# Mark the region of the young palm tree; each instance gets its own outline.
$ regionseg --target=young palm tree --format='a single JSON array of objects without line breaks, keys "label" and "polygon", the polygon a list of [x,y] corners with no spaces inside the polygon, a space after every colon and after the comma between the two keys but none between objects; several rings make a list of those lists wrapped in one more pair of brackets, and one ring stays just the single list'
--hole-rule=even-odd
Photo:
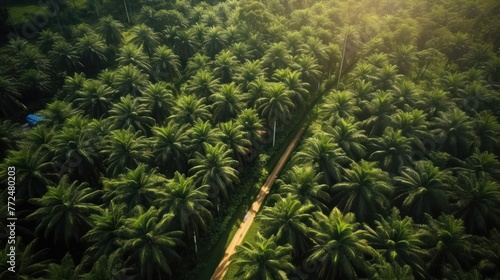
[{"label": "young palm tree", "polygon": [[77,93],[78,98],[75,99],[73,103],[76,107],[84,112],[87,112],[91,117],[95,118],[99,118],[104,115],[108,112],[112,105],[111,99],[114,93],[113,89],[105,85],[98,80],[91,80],[89,79],[84,82],[83,86]]},{"label": "young palm tree", "polygon": [[113,177],[117,177],[120,173],[124,172],[126,168],[133,169],[137,167],[141,163],[147,163],[150,157],[147,139],[143,136],[139,136],[139,132],[133,132],[129,130],[113,130],[104,139],[104,146],[101,152],[107,157],[104,162],[107,167],[106,173]]},{"label": "young palm tree", "polygon": [[404,167],[401,175],[394,178],[396,188],[394,202],[402,210],[403,214],[408,215],[413,218],[416,222],[424,222],[424,214],[428,214],[434,217],[438,217],[441,213],[449,211],[448,195],[451,190],[449,173],[441,170],[433,165],[431,161],[420,161],[415,163],[415,168]]},{"label": "young palm tree", "polygon": [[180,57],[174,53],[171,49],[163,45],[156,48],[153,55],[151,60],[153,68],[158,76],[167,79],[177,78],[181,77],[180,71],[181,67]]},{"label": "young palm tree", "polygon": [[265,238],[259,233],[257,233],[257,241],[253,243],[246,242],[242,245],[237,247],[236,252],[232,257],[232,262],[239,267],[239,272],[234,276],[238,279],[273,280],[282,280],[287,279],[287,272],[293,271],[294,267],[291,262],[291,253],[293,249],[291,245],[288,244],[284,246],[277,245],[276,237]]},{"label": "young palm tree", "polygon": [[48,239],[50,235],[53,235],[53,244],[59,244],[63,239],[67,249],[75,242],[79,242],[84,233],[90,229],[92,225],[90,215],[100,213],[100,208],[93,203],[101,192],[88,187],[87,184],[76,181],[70,183],[68,176],[63,176],[57,186],[47,186],[47,193],[40,198],[33,198],[29,200],[40,207],[27,217],[27,219],[34,220],[38,222],[36,229],[37,234],[43,232],[45,238]]},{"label": "young palm tree", "polygon": [[332,137],[324,133],[313,136],[305,140],[304,148],[295,155],[294,159],[301,163],[313,163],[318,172],[322,172],[324,175],[324,181],[328,186],[332,186],[336,182],[340,182],[342,174],[344,173],[344,166],[353,161],[346,156],[344,152],[339,148],[332,138]]},{"label": "young palm tree", "polygon": [[109,256],[118,249],[120,245],[119,243],[124,224],[125,224],[125,212],[126,204],[117,204],[113,201],[111,201],[108,206],[98,214],[93,214],[90,216],[93,226],[82,238],[82,239],[91,244],[86,251],[84,259],[88,258],[95,261],[104,256]]},{"label": "young palm tree", "polygon": [[220,194],[225,200],[228,196],[228,188],[232,187],[234,184],[239,183],[238,172],[234,167],[237,165],[237,161],[230,157],[231,150],[227,149],[227,146],[219,142],[214,146],[210,145],[206,145],[205,150],[205,155],[195,151],[194,157],[188,162],[193,166],[188,172],[193,175],[198,185],[209,185],[209,199],[217,206]]},{"label": "young palm tree", "polygon": [[156,173],[156,170],[148,168],[145,164],[140,164],[134,169],[129,169],[124,173],[120,174],[116,179],[103,179],[103,185],[104,194],[103,199],[107,201],[113,201],[118,204],[123,203],[127,205],[129,210],[138,205],[143,206],[147,208],[153,205],[155,197],[160,193],[160,187],[167,181],[162,176]]},{"label": "young palm tree", "polygon": [[497,181],[487,178],[477,178],[473,173],[460,173],[458,179],[455,192],[451,196],[457,201],[451,205],[455,216],[463,220],[466,226],[467,232],[474,234],[486,235],[493,228],[500,226],[500,187]]},{"label": "young palm tree", "polygon": [[468,155],[477,137],[473,129],[473,124],[469,117],[462,111],[456,108],[455,108],[447,112],[439,112],[437,117],[433,119],[433,125],[434,129],[432,131],[435,137],[435,139],[440,145],[440,150],[447,152],[456,157],[463,158]]},{"label": "young palm tree", "polygon": [[307,223],[309,222],[314,205],[310,204],[303,204],[292,196],[288,196],[285,198],[279,195],[275,196],[276,200],[277,200],[273,207],[265,206],[261,214],[257,218],[261,224],[261,230],[263,230],[265,236],[276,236],[276,242],[279,244],[290,244],[294,248],[292,255],[296,256],[301,255],[307,251],[311,244],[311,242],[307,235],[308,231]]},{"label": "young palm tree", "polygon": [[355,222],[355,217],[353,213],[348,213],[344,215],[338,208],[334,208],[327,216],[320,212],[313,213],[314,218],[311,233],[315,244],[311,251],[311,255],[307,259],[307,263],[318,267],[314,273],[318,279],[354,279],[360,277],[369,277],[372,273],[372,269],[365,256],[377,257],[377,253],[368,243],[363,237],[365,231],[358,229],[360,224]]},{"label": "young palm tree", "polygon": [[115,47],[121,44],[123,40],[123,36],[122,31],[124,28],[123,24],[119,21],[114,19],[110,16],[100,18],[99,23],[97,30],[101,38],[104,39],[107,45],[115,46]]},{"label": "young palm tree", "polygon": [[130,40],[130,42],[135,44],[140,47],[142,47],[145,53],[150,57],[151,57],[155,49],[159,44],[159,36],[153,29],[143,23],[132,28],[131,32],[133,37]]},{"label": "young palm tree", "polygon": [[140,102],[140,99],[133,99],[131,95],[129,95],[120,98],[120,102],[116,103],[113,107],[109,112],[111,122],[114,123],[113,128],[118,129],[130,129],[130,128],[134,131],[141,131],[145,136],[150,134],[151,127],[155,124],[155,120],[151,116],[151,112],[147,109],[146,105]]},{"label": "young palm tree", "polygon": [[206,231],[208,223],[212,220],[212,216],[210,212],[207,208],[211,206],[208,196],[208,186],[204,185],[200,187],[196,188],[192,177],[187,177],[179,172],[175,172],[174,177],[168,180],[163,190],[165,194],[158,198],[155,202],[161,213],[170,213],[174,215],[174,221],[185,234],[185,239],[190,240],[193,235],[198,236],[199,231]]},{"label": "young palm tree", "polygon": [[388,263],[395,263],[402,267],[407,265],[411,267],[413,275],[416,279],[425,279],[427,275],[424,259],[427,255],[423,247],[424,243],[423,241],[427,236],[427,232],[420,228],[413,221],[409,216],[402,219],[397,209],[393,208],[391,215],[386,218],[380,217],[375,223],[375,227],[364,225],[366,232],[366,238],[369,244],[383,256]]},{"label": "young palm tree", "polygon": [[113,85],[116,89],[119,96],[124,96],[130,94],[135,97],[141,96],[143,91],[148,85],[148,80],[147,75],[143,73],[140,69],[133,65],[128,65],[119,67],[116,74],[116,79],[114,85]]},{"label": "young palm tree", "polygon": [[206,120],[210,120],[212,116],[209,111],[204,99],[196,98],[196,95],[186,95],[184,94],[179,96],[175,103],[174,107],[172,107],[172,115],[168,119],[172,120],[181,125],[188,124],[192,126],[196,120],[201,119],[202,121]]},{"label": "young palm tree", "polygon": [[392,128],[388,126],[385,130],[381,138],[374,139],[372,143],[372,152],[369,157],[369,160],[378,161],[382,169],[392,174],[399,174],[404,166],[409,166],[412,162],[412,156],[411,140],[403,136],[401,130],[396,131]]},{"label": "young palm tree", "polygon": [[172,277],[172,268],[175,262],[180,261],[180,257],[177,251],[177,248],[184,245],[180,238],[183,234],[182,231],[170,231],[169,228],[174,218],[173,214],[160,216],[157,210],[153,206],[146,211],[139,207],[133,217],[127,219],[123,228],[123,235],[122,246],[117,254],[125,257],[125,267],[134,268],[136,275],[142,279],[152,280],[153,279],[162,279],[168,277]]},{"label": "young palm tree", "polygon": [[214,119],[219,122],[223,122],[227,121],[236,117],[241,111],[244,107],[243,96],[239,87],[233,82],[229,84],[223,84],[217,92],[211,95],[209,99],[213,102]]},{"label": "young palm tree", "polygon": [[219,79],[214,77],[209,71],[199,70],[188,82],[186,88],[186,92],[196,95],[199,99],[203,98],[207,99],[213,94],[217,92],[220,86]]},{"label": "young palm tree", "polygon": [[174,98],[172,92],[169,88],[171,85],[164,82],[158,82],[160,83],[151,84],[143,91],[143,96],[139,98],[140,102],[145,105],[147,109],[151,114],[157,124],[163,124],[171,114],[171,109],[174,105]]},{"label": "young palm tree", "polygon": [[342,182],[335,184],[332,189],[334,193],[334,199],[344,212],[353,212],[360,222],[372,221],[376,214],[382,214],[386,212],[390,205],[390,199],[393,191],[393,187],[390,183],[388,174],[376,167],[376,163],[363,161],[351,164],[351,169],[347,170]]},{"label": "young palm tree", "polygon": [[304,205],[309,204],[315,206],[317,210],[323,211],[328,209],[326,205],[330,200],[330,196],[326,190],[327,186],[326,184],[321,184],[323,173],[317,173],[311,164],[305,164],[307,165],[294,166],[286,173],[285,180],[277,179],[280,184],[277,193],[283,196],[290,194]]}]

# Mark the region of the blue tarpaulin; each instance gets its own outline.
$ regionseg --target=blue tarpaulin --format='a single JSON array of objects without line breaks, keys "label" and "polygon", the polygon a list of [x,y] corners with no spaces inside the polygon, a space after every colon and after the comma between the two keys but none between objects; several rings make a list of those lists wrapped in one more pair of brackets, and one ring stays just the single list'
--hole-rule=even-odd
[{"label": "blue tarpaulin", "polygon": [[27,121],[29,125],[33,126],[37,124],[40,120],[44,119],[45,117],[32,114],[28,114],[30,115],[26,116],[26,121]]}]

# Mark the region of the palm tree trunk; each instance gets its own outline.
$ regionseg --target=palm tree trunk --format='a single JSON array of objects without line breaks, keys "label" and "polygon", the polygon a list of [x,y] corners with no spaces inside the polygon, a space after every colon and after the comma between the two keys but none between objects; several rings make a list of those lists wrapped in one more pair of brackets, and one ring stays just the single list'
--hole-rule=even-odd
[{"label": "palm tree trunk", "polygon": [[275,146],[275,142],[276,130],[276,118],[274,121],[273,137],[273,147]]},{"label": "palm tree trunk", "polygon": [[346,46],[348,33],[347,34],[347,30],[346,29],[346,33],[344,41],[343,49],[342,54],[342,58],[340,66],[339,74],[337,84],[337,86],[340,82],[340,80],[342,72],[344,60]]},{"label": "palm tree trunk", "polygon": [[127,17],[128,23],[130,23],[130,19],[129,14],[127,7],[126,0],[123,0],[123,2],[124,4]]}]

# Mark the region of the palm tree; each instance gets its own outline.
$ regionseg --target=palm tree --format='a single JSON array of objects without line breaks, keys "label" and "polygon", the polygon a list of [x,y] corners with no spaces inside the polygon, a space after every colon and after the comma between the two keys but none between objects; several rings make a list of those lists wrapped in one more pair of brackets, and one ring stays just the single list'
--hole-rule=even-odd
[{"label": "palm tree", "polygon": [[256,104],[258,105],[258,109],[261,113],[267,120],[270,127],[274,124],[273,132],[276,133],[276,125],[278,120],[283,124],[289,119],[291,118],[292,112],[296,105],[292,102],[292,93],[284,84],[280,83],[271,83],[266,91],[264,96],[256,100]]},{"label": "palm tree", "polygon": [[121,44],[123,40],[123,34],[121,33],[124,28],[123,24],[119,21],[114,19],[110,16],[100,18],[99,23],[97,30],[101,38],[104,39],[107,45],[115,46],[115,47]]},{"label": "palm tree", "polygon": [[373,152],[369,155],[369,160],[378,161],[383,169],[391,174],[399,174],[404,166],[410,165],[412,162],[412,155],[411,140],[403,136],[401,130],[395,130],[391,127],[387,127],[385,130],[381,138],[374,139],[372,143],[372,148]]},{"label": "palm tree", "polygon": [[256,110],[254,109],[243,109],[237,117],[237,122],[242,125],[241,129],[246,135],[247,139],[249,139],[252,147],[256,148],[258,144],[262,142],[265,132],[264,127],[260,118]]},{"label": "palm tree", "polygon": [[258,107],[257,100],[266,96],[268,91],[269,86],[269,82],[267,80],[264,76],[259,76],[253,81],[249,83],[247,87],[247,91],[244,98],[247,103],[248,107],[256,108]]},{"label": "palm tree", "polygon": [[228,83],[232,81],[234,76],[233,72],[235,71],[237,64],[237,59],[231,51],[227,50],[223,50],[215,56],[214,66],[214,72],[216,76],[220,79],[221,83]]},{"label": "palm tree", "polygon": [[79,242],[84,233],[91,228],[91,222],[90,215],[99,213],[100,208],[93,203],[101,192],[88,187],[87,184],[76,181],[70,183],[68,176],[63,176],[57,186],[47,186],[47,193],[40,198],[32,198],[30,201],[40,207],[27,217],[27,219],[34,220],[38,222],[36,229],[37,234],[43,231],[45,239],[49,239],[49,235],[53,235],[53,243],[58,244],[63,239],[67,248],[75,242]]},{"label": "palm tree", "polygon": [[429,216],[430,233],[428,242],[430,246],[429,253],[431,257],[428,270],[433,277],[440,278],[445,265],[449,265],[456,271],[468,268],[470,259],[475,253],[472,247],[472,236],[465,233],[464,221],[457,219],[450,215],[442,215],[437,219],[431,219]]},{"label": "palm tree", "polygon": [[317,210],[324,210],[328,209],[326,205],[330,200],[330,196],[326,190],[327,186],[326,184],[321,184],[323,173],[317,173],[312,164],[305,164],[307,165],[294,166],[286,173],[285,180],[277,179],[280,184],[279,188],[276,192],[280,195],[285,196],[289,193],[303,205],[311,205],[315,206]]},{"label": "palm tree", "polygon": [[368,243],[363,237],[365,231],[358,229],[360,224],[355,222],[355,217],[353,213],[348,213],[344,215],[338,208],[334,208],[328,216],[320,212],[313,213],[312,236],[315,243],[311,251],[311,255],[307,259],[307,263],[319,268],[315,272],[315,276],[319,279],[354,279],[360,277],[369,277],[372,273],[371,265],[366,261],[365,256],[377,257],[377,253]]},{"label": "palm tree", "polygon": [[361,110],[356,104],[356,100],[353,93],[349,91],[332,91],[327,95],[326,99],[320,107],[320,113],[323,117],[323,119],[328,121],[333,124],[337,124],[337,119],[342,118],[348,118],[353,116]]},{"label": "palm tree", "polygon": [[447,92],[440,90],[432,90],[430,91],[425,91],[422,93],[419,101],[417,101],[416,106],[419,109],[423,110],[427,114],[429,118],[436,117],[440,112],[444,112],[456,104],[452,101]]},{"label": "palm tree", "polygon": [[64,37],[60,34],[46,29],[41,31],[37,40],[37,43],[41,51],[46,54],[52,49],[55,43],[59,42],[64,41]]},{"label": "palm tree", "polygon": [[189,58],[193,56],[196,52],[200,45],[198,41],[194,38],[193,33],[188,30],[181,30],[175,33],[174,39],[174,49],[175,53],[179,55],[180,60],[183,66],[185,66]]},{"label": "palm tree", "polygon": [[132,44],[124,44],[119,50],[118,58],[116,60],[120,66],[132,65],[148,73],[151,67],[148,61],[149,59],[143,52],[140,48]]},{"label": "palm tree", "polygon": [[[36,69],[29,69],[22,73],[19,79],[21,85],[21,92],[23,92],[23,99],[40,99],[49,94],[53,89],[53,84],[49,75],[44,71]],[[15,104],[19,106],[21,104]]]},{"label": "palm tree", "polygon": [[394,105],[400,109],[403,109],[407,107],[413,108],[417,102],[419,96],[419,92],[414,84],[411,80],[403,79],[394,84],[390,90],[394,96]]},{"label": "palm tree", "polygon": [[125,224],[125,212],[126,204],[117,204],[113,201],[111,201],[108,206],[98,214],[93,214],[90,216],[93,226],[82,238],[85,241],[91,244],[86,251],[84,259],[88,257],[92,260],[95,261],[104,256],[110,255],[118,249],[120,245],[119,240],[120,242],[121,233]]},{"label": "palm tree", "polygon": [[181,75],[179,69],[181,68],[181,64],[179,56],[174,53],[171,49],[163,45],[156,48],[151,60],[152,62],[153,68],[158,76],[166,79],[179,78]]},{"label": "palm tree", "polygon": [[152,206],[146,211],[139,207],[134,216],[126,220],[123,232],[122,248],[118,249],[122,253],[125,258],[125,266],[134,268],[141,279],[159,279],[172,276],[172,267],[176,261],[180,261],[180,257],[176,250],[177,247],[184,245],[180,238],[183,234],[182,231],[169,231],[169,227],[174,219],[174,214],[169,214],[160,216],[157,210]]},{"label": "palm tree", "polygon": [[490,153],[486,151],[485,152],[481,152],[476,148],[470,157],[465,160],[466,168],[474,172],[478,178],[484,178],[489,175],[497,180],[500,178],[500,162],[495,154]]},{"label": "palm tree", "polygon": [[104,194],[103,199],[107,201],[114,201],[118,204],[125,203],[128,207],[129,210],[138,205],[143,206],[147,208],[153,205],[154,199],[158,195],[160,188],[166,181],[162,176],[156,173],[156,170],[148,168],[145,164],[140,164],[134,169],[128,169],[123,173],[119,175],[116,179],[103,179],[103,186]]},{"label": "palm tree", "polygon": [[152,127],[153,135],[154,151],[156,163],[160,168],[160,170],[165,170],[165,173],[170,174],[177,170],[184,171],[186,170],[188,157],[187,156],[187,147],[188,139],[185,126],[180,126],[180,127],[173,122],[169,122],[166,126],[160,127]]},{"label": "palm tree", "polygon": [[338,119],[335,123],[335,125],[331,131],[326,130],[331,134],[335,141],[338,145],[345,153],[348,157],[354,160],[359,160],[365,156],[366,150],[365,143],[368,143],[368,139],[365,134],[360,128],[361,123],[357,122],[355,118],[351,116],[352,117]]},{"label": "palm tree", "polygon": [[197,71],[204,70],[206,71],[210,70],[210,66],[211,58],[201,53],[197,53],[190,57],[189,59],[186,66],[185,71],[187,76],[192,76],[199,72]]},{"label": "palm tree", "polygon": [[147,140],[144,136],[139,136],[139,132],[133,132],[129,130],[113,130],[104,139],[103,148],[101,152],[106,156],[106,160],[104,162],[107,167],[106,173],[113,177],[115,177],[124,172],[126,168],[133,169],[137,167],[141,163],[147,163],[150,157]]},{"label": "palm tree", "polygon": [[236,248],[236,252],[232,257],[232,263],[239,266],[239,272],[234,276],[238,279],[273,280],[282,280],[287,279],[287,272],[292,271],[295,267],[290,263],[291,257],[292,247],[288,244],[284,246],[277,245],[276,237],[265,238],[259,233],[257,233],[257,241],[253,243],[246,242],[242,245]]},{"label": "palm tree", "polygon": [[91,80],[89,79],[84,82],[83,86],[77,93],[78,98],[75,99],[73,103],[76,107],[84,112],[87,112],[91,117],[95,118],[99,118],[104,115],[108,112],[112,105],[111,99],[114,92],[112,88],[108,87],[98,80]]},{"label": "palm tree", "polygon": [[59,263],[50,263],[45,267],[44,271],[46,279],[78,279],[79,276],[77,271],[75,269],[74,263],[69,253],[66,253],[65,255]]},{"label": "palm tree", "polygon": [[220,140],[221,134],[218,129],[213,127],[209,121],[202,121],[198,119],[187,132],[189,138],[188,143],[189,143],[188,148],[192,153],[197,152],[203,153],[207,144],[216,145]]},{"label": "palm tree", "polygon": [[478,146],[481,150],[485,150],[489,152],[493,152],[496,146],[499,141],[500,131],[500,125],[497,120],[495,116],[489,111],[481,111],[473,120],[473,124],[474,130],[478,138]]},{"label": "palm tree", "polygon": [[439,112],[437,117],[433,119],[433,125],[434,129],[432,131],[435,139],[440,145],[441,150],[449,153],[453,156],[463,158],[469,154],[469,152],[477,137],[474,132],[473,128],[473,124],[469,117],[462,111],[459,109],[455,108],[447,112]]},{"label": "palm tree", "polygon": [[18,142],[21,138],[20,131],[20,125],[9,120],[0,120],[0,161],[3,161],[7,151],[10,150],[14,150],[18,146]]},{"label": "palm tree", "polygon": [[433,165],[431,161],[419,161],[415,163],[415,168],[404,167],[401,175],[394,178],[394,183],[396,188],[394,201],[397,206],[402,210],[403,214],[408,215],[413,218],[416,222],[423,222],[425,213],[435,217],[441,214],[449,211],[448,195],[451,190],[449,173],[441,170]]},{"label": "palm tree", "polygon": [[294,103],[296,107],[300,108],[304,108],[308,101],[309,95],[309,91],[305,88],[309,87],[309,84],[302,82],[301,78],[301,74],[298,70],[292,71],[288,68],[283,69],[278,69],[274,71],[273,77],[278,81],[284,84],[291,92],[291,96]]},{"label": "palm tree", "polygon": [[399,109],[391,116],[391,123],[393,128],[401,131],[401,135],[413,141],[413,146],[421,150],[425,151],[423,140],[432,138],[430,132],[429,134],[427,116],[422,110],[417,109],[413,109],[407,112]]},{"label": "palm tree", "polygon": [[135,131],[141,131],[145,136],[150,134],[151,127],[155,124],[155,120],[151,116],[151,112],[147,108],[145,104],[140,102],[140,99],[135,99],[130,95],[128,95],[120,98],[120,102],[116,103],[113,107],[109,112],[111,122],[114,123],[113,128],[118,129],[128,129],[132,128],[134,132]]},{"label": "palm tree", "polygon": [[394,52],[389,55],[390,62],[396,65],[398,69],[401,74],[406,75],[410,74],[412,69],[414,65],[418,60],[416,55],[417,49],[412,45],[400,45],[396,47]]},{"label": "palm tree", "polygon": [[174,105],[174,98],[172,92],[169,88],[171,85],[164,82],[158,82],[160,83],[151,84],[143,91],[143,96],[139,98],[140,102],[145,105],[146,109],[150,112],[156,123],[157,124],[163,124],[166,120],[171,114],[171,109]]},{"label": "palm tree", "polygon": [[48,54],[55,69],[62,70],[60,71],[75,72],[79,67],[83,66],[78,59],[78,54],[71,44],[65,41],[61,40],[61,41],[56,42],[48,53]]},{"label": "palm tree", "polygon": [[238,171],[234,168],[238,162],[230,157],[231,150],[227,149],[227,146],[219,142],[215,146],[209,145],[205,145],[205,155],[195,151],[194,157],[188,162],[193,166],[188,172],[193,175],[198,185],[209,185],[209,197],[213,204],[218,206],[218,199],[220,194],[225,200],[228,196],[228,188],[239,182]]},{"label": "palm tree", "polygon": [[212,94],[209,99],[213,102],[214,119],[220,122],[224,122],[237,116],[241,111],[244,107],[243,96],[239,87],[233,82],[229,84],[223,84],[217,92]]},{"label": "palm tree", "polygon": [[389,92],[379,91],[373,94],[373,99],[369,101],[367,100],[362,102],[367,112],[363,113],[368,113],[368,117],[363,121],[363,125],[370,136],[379,136],[383,132],[385,127],[390,124],[390,115],[395,111],[395,107],[393,103],[393,95]]},{"label": "palm tree", "polygon": [[283,69],[289,67],[291,64],[291,56],[284,42],[275,43],[270,46],[266,51],[264,56],[262,59],[263,66],[268,69],[268,73],[273,73],[277,69]]},{"label": "palm tree", "polygon": [[124,96],[130,94],[135,97],[142,95],[143,90],[147,87],[148,83],[147,75],[135,66],[130,64],[128,65],[119,67],[117,70],[116,78],[114,86],[117,91],[119,96]]},{"label": "palm tree", "polygon": [[208,56],[212,58],[214,58],[218,53],[224,49],[227,43],[227,35],[223,29],[219,26],[214,26],[207,28],[207,29],[204,35],[204,46]]},{"label": "palm tree", "polygon": [[294,158],[299,163],[313,163],[317,171],[324,173],[324,181],[328,186],[332,186],[336,182],[340,182],[342,174],[344,173],[344,166],[353,161],[347,157],[343,151],[337,146],[332,137],[324,133],[320,134],[317,134],[305,140],[304,148],[298,152]]},{"label": "palm tree", "polygon": [[397,73],[399,72],[399,71],[397,66],[386,63],[384,63],[381,68],[377,68],[375,75],[371,77],[374,82],[375,86],[379,89],[383,90],[387,90],[391,88],[398,80],[402,75]]},{"label": "palm tree", "polygon": [[245,160],[250,151],[249,148],[251,146],[251,142],[248,137],[243,130],[243,125],[237,122],[230,121],[223,123],[219,123],[220,136],[219,137],[222,142],[225,143],[232,152],[233,158],[237,160],[239,164],[239,167],[241,170],[244,165]]},{"label": "palm tree", "polygon": [[172,107],[172,115],[168,118],[181,125],[185,124],[194,125],[195,121],[199,119],[203,120],[207,120],[211,119],[211,115],[206,104],[204,99],[196,98],[196,95],[186,95],[184,94],[179,96],[175,103],[174,107]]},{"label": "palm tree", "polygon": [[243,64],[250,60],[254,58],[253,51],[247,43],[243,42],[237,42],[235,43],[234,43],[229,46],[229,50],[233,53],[237,60],[239,62]]},{"label": "palm tree", "polygon": [[66,94],[65,101],[72,102],[78,96],[74,93],[76,93],[80,90],[82,90],[84,85],[87,80],[84,73],[75,73],[71,76],[67,75],[64,79],[64,84],[62,88],[64,93]]},{"label": "palm tree", "polygon": [[53,102],[48,104],[47,104],[45,108],[39,113],[46,118],[39,122],[44,123],[47,127],[59,127],[63,125],[66,120],[73,116],[82,113],[78,110],[73,109],[71,105],[67,102],[57,100]]},{"label": "palm tree", "polygon": [[43,271],[49,261],[46,257],[47,250],[35,250],[38,240],[36,238],[27,245],[23,244],[21,237],[17,237],[15,241],[16,247],[15,257],[19,260],[16,264],[15,268],[15,272],[8,270],[10,258],[8,255],[11,251],[11,244],[5,243],[5,248],[1,250],[0,265],[2,271],[0,274],[0,278],[5,279],[34,279],[43,276]]},{"label": "palm tree", "polygon": [[89,35],[85,34],[83,37],[79,38],[76,44],[76,47],[80,55],[80,59],[81,63],[86,67],[84,68],[89,68],[91,73],[95,72],[108,60],[105,54],[106,50],[105,44],[100,38],[95,35]]},{"label": "palm tree", "polygon": [[22,96],[19,90],[19,85],[13,77],[11,76],[2,75],[0,78],[0,98],[2,102],[0,106],[0,110],[4,116],[8,116],[17,111],[18,110],[26,110],[26,106],[20,100]]},{"label": "palm tree", "polygon": [[212,220],[211,212],[206,208],[211,206],[211,204],[208,200],[208,186],[204,185],[200,187],[196,188],[192,177],[187,177],[179,172],[175,172],[174,177],[168,180],[164,190],[164,195],[156,200],[156,204],[160,210],[160,213],[170,213],[174,215],[174,219],[181,230],[185,233],[185,237],[189,240],[193,235],[198,236],[200,230],[206,231],[208,222]]},{"label": "palm tree", "polygon": [[285,198],[276,194],[275,199],[277,200],[273,207],[265,206],[262,212],[257,218],[260,223],[265,236],[276,236],[276,242],[279,244],[290,244],[293,249],[293,255],[297,256],[305,253],[310,246],[311,243],[307,235],[308,231],[308,227],[307,224],[311,217],[311,213],[314,208],[313,204],[303,204],[292,196],[288,196]]},{"label": "palm tree", "polygon": [[207,99],[218,90],[220,86],[219,83],[219,79],[214,77],[209,71],[204,70],[200,70],[189,80],[186,87],[186,91],[191,94],[195,94],[199,98],[205,98]]},{"label": "palm tree", "polygon": [[366,232],[366,238],[369,244],[383,256],[388,263],[395,263],[401,267],[410,266],[414,277],[418,279],[425,279],[427,275],[424,259],[427,255],[423,247],[424,243],[423,241],[427,236],[427,232],[414,223],[410,217],[401,218],[399,211],[394,207],[390,215],[387,218],[381,217],[375,222],[375,227],[364,225]]},{"label": "palm tree", "polygon": [[455,217],[462,219],[466,225],[467,232],[474,234],[487,235],[490,229],[500,226],[500,186],[497,182],[487,177],[483,178],[477,178],[473,173],[460,173],[457,180],[456,191],[451,195],[455,201],[452,205],[452,209]]},{"label": "palm tree", "polygon": [[351,164],[351,168],[345,172],[343,182],[338,183],[333,186],[332,190],[334,194],[334,199],[344,212],[353,212],[358,218],[360,222],[372,221],[376,214],[382,214],[386,212],[390,205],[390,199],[393,191],[393,187],[390,183],[388,174],[376,167],[376,163],[363,161]]},{"label": "palm tree", "polygon": [[142,47],[145,53],[150,57],[151,57],[155,49],[159,44],[159,36],[153,29],[148,26],[144,24],[139,25],[135,26],[131,29],[132,36],[130,42],[135,44],[140,47]]},{"label": "palm tree", "polygon": [[323,75],[323,73],[316,57],[306,54],[300,54],[295,60],[295,65],[294,67],[298,69],[301,73],[301,75],[306,83],[310,85],[309,89],[312,90],[318,88],[320,79]]},{"label": "palm tree", "polygon": [[246,92],[250,89],[250,84],[255,81],[259,78],[264,78],[265,73],[259,60],[250,61],[246,61],[237,68],[237,74],[234,78],[241,86],[243,91]]}]

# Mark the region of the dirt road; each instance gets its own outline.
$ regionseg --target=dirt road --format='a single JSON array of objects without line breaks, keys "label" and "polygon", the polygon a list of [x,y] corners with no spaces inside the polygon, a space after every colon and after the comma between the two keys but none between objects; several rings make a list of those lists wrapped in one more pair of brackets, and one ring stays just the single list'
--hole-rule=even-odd
[{"label": "dirt road", "polygon": [[226,250],[223,258],[211,278],[211,280],[222,280],[230,263],[230,257],[234,254],[236,247],[241,244],[244,238],[263,202],[265,197],[269,194],[271,187],[292,153],[300,139],[305,129],[306,128],[301,128],[292,140],[272,172],[262,187],[258,195],[244,219]]}]

